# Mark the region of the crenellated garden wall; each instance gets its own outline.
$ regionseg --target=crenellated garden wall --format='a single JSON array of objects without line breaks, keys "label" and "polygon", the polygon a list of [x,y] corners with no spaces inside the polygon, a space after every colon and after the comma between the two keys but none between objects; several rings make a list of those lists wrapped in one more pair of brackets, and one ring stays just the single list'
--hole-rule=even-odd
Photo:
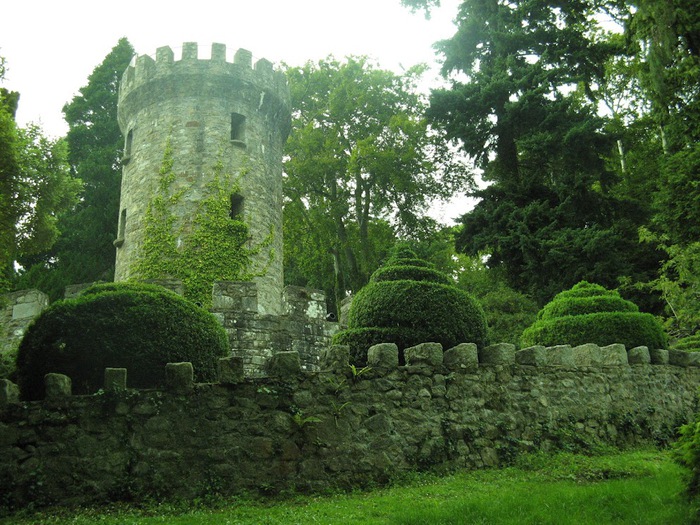
[{"label": "crenellated garden wall", "polygon": [[310,491],[387,481],[403,471],[433,467],[477,468],[497,465],[524,451],[602,443],[625,445],[669,441],[678,425],[688,421],[697,410],[696,393],[700,380],[700,363],[695,355],[641,347],[627,350],[621,345],[515,349],[506,343],[481,349],[469,343],[445,350],[431,342],[405,350],[407,366],[398,366],[398,351],[394,344],[377,345],[369,350],[370,368],[360,370],[349,367],[347,347],[330,347],[321,358],[321,372],[302,372],[298,352],[282,352],[269,359],[266,378],[244,378],[241,357],[222,359],[219,384],[193,384],[190,363],[168,364],[167,389],[140,391],[127,389],[127,370],[108,369],[104,391],[90,396],[72,396],[66,376],[47,375],[47,399],[35,402],[20,402],[14,384],[3,380],[0,390],[0,500],[4,508],[55,503],[78,504],[118,499],[163,498],[190,498],[210,493]]}]

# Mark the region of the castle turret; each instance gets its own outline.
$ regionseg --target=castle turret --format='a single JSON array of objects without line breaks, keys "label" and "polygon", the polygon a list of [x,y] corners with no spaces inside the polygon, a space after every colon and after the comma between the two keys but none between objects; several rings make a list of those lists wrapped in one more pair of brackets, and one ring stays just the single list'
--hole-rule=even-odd
[{"label": "castle turret", "polygon": [[139,56],[124,74],[120,88],[118,114],[120,128],[125,138],[124,161],[118,233],[115,281],[138,278],[137,263],[145,239],[146,211],[157,189],[167,144],[172,154],[173,186],[180,196],[173,208],[173,234],[182,230],[182,225],[193,217],[209,183],[216,173],[229,173],[237,183],[230,190],[231,216],[242,217],[248,225],[251,237],[247,245],[261,248],[253,252],[252,269],[265,274],[255,278],[258,289],[258,308],[260,313],[280,314],[283,282],[282,257],[282,151],[290,128],[290,100],[285,76],[263,58],[252,65],[252,53],[239,48],[231,62],[226,61],[226,47],[221,44],[213,44],[210,59],[199,59],[197,43],[184,43],[181,60],[176,61],[170,47],[158,48],[155,61],[148,55]]}]

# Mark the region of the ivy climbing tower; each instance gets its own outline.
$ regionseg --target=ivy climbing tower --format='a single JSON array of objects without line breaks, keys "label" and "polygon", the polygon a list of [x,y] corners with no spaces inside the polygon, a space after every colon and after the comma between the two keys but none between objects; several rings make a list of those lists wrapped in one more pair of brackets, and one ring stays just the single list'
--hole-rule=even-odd
[{"label": "ivy climbing tower", "polygon": [[197,43],[184,43],[179,61],[170,47],[157,48],[155,59],[147,55],[138,56],[125,72],[120,86],[118,112],[119,125],[125,139],[118,234],[115,243],[117,250],[115,276],[116,282],[139,277],[139,261],[143,254],[148,228],[148,210],[158,192],[162,191],[164,167],[170,170],[167,204],[171,207],[171,244],[178,250],[184,242],[193,219],[201,210],[201,204],[215,177],[226,182],[230,217],[246,222],[249,233],[244,246],[251,255],[250,270],[257,285],[257,309],[260,314],[280,314],[282,310],[283,270],[282,262],[282,156],[291,121],[289,93],[284,73],[273,69],[272,63],[264,59],[253,62],[252,53],[243,49],[236,50],[232,61],[227,61],[226,46],[213,43],[210,57],[200,59]]}]

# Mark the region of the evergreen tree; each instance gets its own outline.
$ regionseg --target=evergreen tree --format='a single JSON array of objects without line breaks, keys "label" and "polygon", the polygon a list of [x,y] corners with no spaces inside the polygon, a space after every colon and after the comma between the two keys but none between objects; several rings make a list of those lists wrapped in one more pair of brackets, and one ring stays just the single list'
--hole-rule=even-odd
[{"label": "evergreen tree", "polygon": [[460,218],[464,227],[457,246],[470,255],[488,253],[490,267],[504,267],[510,285],[544,303],[557,292],[587,278],[613,288],[624,275],[636,279],[649,273],[658,262],[653,251],[642,248],[637,241],[635,208],[619,201],[612,191],[618,180],[604,159],[617,146],[613,137],[604,132],[608,121],[597,114],[608,61],[623,51],[622,40],[606,35],[596,28],[596,3],[585,0],[564,3],[547,0],[520,0],[506,3],[495,0],[465,0],[460,6],[455,37],[438,44],[444,58],[443,73],[452,80],[451,88],[433,91],[428,116],[445,129],[450,137],[461,141],[464,149],[481,169],[488,186],[472,194],[481,199],[475,209]]}]

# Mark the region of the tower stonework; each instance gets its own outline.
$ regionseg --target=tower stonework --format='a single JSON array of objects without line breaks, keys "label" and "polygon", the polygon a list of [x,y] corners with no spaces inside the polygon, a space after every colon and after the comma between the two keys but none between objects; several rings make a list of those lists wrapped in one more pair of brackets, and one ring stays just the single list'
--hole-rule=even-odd
[{"label": "tower stonework", "polygon": [[158,48],[155,59],[147,55],[138,56],[125,72],[120,86],[118,112],[119,125],[125,139],[116,261],[115,280],[120,281],[135,277],[135,267],[144,238],[146,209],[156,190],[168,141],[172,155],[175,191],[182,192],[182,197],[172,209],[175,219],[174,232],[180,232],[184,223],[193,217],[209,183],[217,172],[217,165],[237,182],[237,188],[231,188],[231,216],[241,215],[250,228],[250,247],[263,247],[253,257],[251,270],[265,273],[256,279],[258,314],[283,314],[282,298],[283,282],[282,252],[282,156],[291,121],[289,90],[283,73],[273,69],[272,63],[263,58],[252,64],[252,53],[239,48],[231,62],[226,60],[226,46],[213,43],[210,58],[199,59],[197,43],[184,43],[181,60],[175,60],[171,47]]}]

